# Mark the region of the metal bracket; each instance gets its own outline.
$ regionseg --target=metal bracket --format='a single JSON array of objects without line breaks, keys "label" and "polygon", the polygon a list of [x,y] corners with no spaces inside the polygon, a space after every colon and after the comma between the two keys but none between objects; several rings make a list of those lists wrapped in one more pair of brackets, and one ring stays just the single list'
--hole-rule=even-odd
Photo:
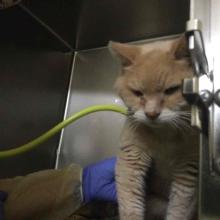
[{"label": "metal bracket", "polygon": [[204,44],[201,31],[201,22],[197,19],[193,19],[188,21],[186,25],[186,35],[188,42],[188,46],[192,63],[194,69],[195,75],[192,79],[185,79],[183,83],[183,94],[188,101],[192,106],[191,125],[202,129],[202,125],[199,108],[204,105],[207,109],[211,105],[213,98],[212,92],[213,90],[212,75],[209,71],[207,59],[205,53]]},{"label": "metal bracket", "polygon": [[187,24],[186,36],[188,40],[188,46],[195,74],[193,78],[184,80],[183,85],[183,94],[190,104],[192,105],[191,124],[199,128],[201,132],[200,145],[200,157],[199,202],[199,212],[200,220],[220,220],[220,211],[219,207],[220,201],[220,87],[220,83],[216,81],[220,73],[217,73],[218,70],[209,71],[208,63],[206,57],[201,29],[201,23],[196,19],[194,20],[190,20]]}]

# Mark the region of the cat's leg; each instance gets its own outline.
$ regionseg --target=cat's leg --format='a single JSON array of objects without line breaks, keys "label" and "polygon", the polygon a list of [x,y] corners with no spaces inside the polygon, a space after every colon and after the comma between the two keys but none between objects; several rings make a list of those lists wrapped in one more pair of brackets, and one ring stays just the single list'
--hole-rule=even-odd
[{"label": "cat's leg", "polygon": [[196,196],[197,197],[195,188],[189,188],[182,185],[174,184],[173,185],[171,191],[169,204],[168,205],[167,211],[166,220],[190,220],[193,216],[195,213],[195,211],[197,200]]},{"label": "cat's leg", "polygon": [[166,219],[167,220],[191,220],[195,214],[196,213],[197,197],[197,172],[198,172],[197,168],[191,168],[186,170],[189,171],[184,173],[179,173],[174,176],[174,180],[171,187],[170,197],[167,210]]},{"label": "cat's leg", "polygon": [[119,206],[120,220],[143,220],[145,215],[146,201],[145,202],[146,192],[146,183],[145,178],[148,170],[151,165],[151,157],[137,147],[132,145],[128,145],[130,146],[123,147],[118,157],[116,169],[116,178],[118,198]]}]

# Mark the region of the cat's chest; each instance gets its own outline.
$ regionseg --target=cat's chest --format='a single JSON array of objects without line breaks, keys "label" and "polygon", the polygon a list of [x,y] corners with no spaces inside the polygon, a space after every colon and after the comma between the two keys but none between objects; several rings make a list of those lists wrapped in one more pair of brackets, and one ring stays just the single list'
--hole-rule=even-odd
[{"label": "cat's chest", "polygon": [[188,130],[187,134],[180,131],[176,131],[172,129],[166,127],[162,129],[157,129],[153,130],[145,128],[141,128],[134,133],[134,136],[130,135],[131,140],[140,147],[143,151],[147,151],[150,155],[156,159],[161,160],[165,160],[165,162],[170,159],[170,160],[186,156],[187,157],[194,154],[198,154],[198,133],[193,130]]},{"label": "cat's chest", "polygon": [[122,138],[122,146],[130,145],[138,147],[142,151],[148,154],[152,158],[152,162],[150,172],[147,176],[147,184],[151,193],[156,194],[168,199],[171,184],[175,173],[179,172],[180,168],[184,167],[189,161],[196,160],[198,159],[199,147],[198,143],[199,139],[197,134],[189,130],[188,134],[186,135],[179,134],[172,131],[166,130],[158,132],[157,131],[153,132],[147,129],[136,129],[135,132],[128,129],[124,131]]},{"label": "cat's chest", "polygon": [[[165,135],[161,137],[155,136],[157,137],[151,137],[146,135],[145,140],[142,147],[143,151],[148,151],[154,160],[162,161],[160,162],[168,165],[171,164],[167,162],[173,162],[178,158],[183,157],[187,155],[193,154],[195,150],[193,144],[188,141],[187,138],[179,137],[180,136],[166,137]],[[149,143],[149,141],[148,141],[150,138],[154,140]]]},{"label": "cat's chest", "polygon": [[151,147],[150,150],[152,157],[152,166],[150,178],[149,182],[150,186],[150,192],[157,193],[161,195],[166,198],[168,198],[171,184],[175,175],[180,171],[180,168],[185,167],[189,161],[193,160],[197,160],[198,154],[196,148],[198,149],[196,145],[196,141],[191,139],[191,143],[188,141],[183,139],[178,141],[176,140],[169,140],[163,139],[165,140],[157,143],[158,144]]},{"label": "cat's chest", "polygon": [[161,195],[168,196],[169,188],[174,176],[180,172],[185,172],[182,168],[187,166],[187,164],[198,160],[199,149],[198,140],[199,142],[198,135],[194,134],[189,134],[189,136],[175,136],[166,137],[165,135],[158,137],[157,141],[155,141],[154,145],[150,146],[148,144],[148,150],[151,154],[153,162],[152,163],[152,177],[151,175],[152,190],[156,192],[160,191]]},{"label": "cat's chest", "polygon": [[157,172],[159,172],[165,175],[169,175],[170,172],[174,172],[177,168],[190,160],[196,160],[198,157],[199,152],[198,135],[193,133],[192,133],[187,136],[181,135],[169,135],[171,136],[164,134],[165,135],[150,137],[155,140],[149,144],[146,138],[145,137],[146,147],[145,149],[143,145],[143,150],[146,150],[151,156],[155,164]]},{"label": "cat's chest", "polygon": [[156,130],[152,131],[152,130],[145,127],[140,127],[139,129],[133,130],[128,129],[125,127],[122,137],[122,146],[130,145],[134,145],[139,148],[144,152],[151,156],[156,164],[156,169],[168,171],[177,166],[181,163],[190,159],[198,157],[199,149],[199,139],[198,133],[190,129],[187,134],[180,133],[168,128],[161,130]]}]

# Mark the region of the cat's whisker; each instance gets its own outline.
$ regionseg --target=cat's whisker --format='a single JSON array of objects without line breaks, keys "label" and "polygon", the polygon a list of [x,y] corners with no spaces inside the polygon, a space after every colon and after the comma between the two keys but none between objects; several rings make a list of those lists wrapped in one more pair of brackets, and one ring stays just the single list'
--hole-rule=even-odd
[{"label": "cat's whisker", "polygon": [[186,119],[182,119],[181,117],[178,117],[172,120],[176,122],[175,123],[178,127],[183,133],[184,134],[186,135],[189,131],[190,129],[191,131],[191,127],[192,128],[188,122],[190,121],[188,120],[187,122]]},{"label": "cat's whisker", "polygon": [[180,126],[175,118],[174,117],[171,121],[178,130],[181,131],[181,126]]},{"label": "cat's whisker", "polygon": [[186,121],[184,122],[189,122],[191,119],[191,112],[189,111],[180,111],[182,112],[178,112],[178,119],[181,120]]},{"label": "cat's whisker", "polygon": [[134,122],[132,121],[133,122],[129,123],[129,127],[132,131],[134,127]]},{"label": "cat's whisker", "polygon": [[176,114],[181,115],[191,115],[191,112],[179,112]]},{"label": "cat's whisker", "polygon": [[176,126],[171,120],[169,124],[171,127],[171,128],[176,129]]},{"label": "cat's whisker", "polygon": [[183,119],[179,117],[176,117],[174,120],[178,126],[181,131],[183,132],[187,132],[190,127],[188,123],[187,124],[186,119]]},{"label": "cat's whisker", "polygon": [[178,114],[181,115],[191,115],[191,111],[178,111]]},{"label": "cat's whisker", "polygon": [[191,115],[191,112],[178,112],[178,115]]},{"label": "cat's whisker", "polygon": [[185,113],[185,115],[183,112],[182,114],[178,114],[178,116],[187,116],[187,117],[191,116],[191,113],[187,114],[189,113]]},{"label": "cat's whisker", "polygon": [[131,129],[135,131],[137,126],[137,121],[135,120],[133,120],[131,124]]},{"label": "cat's whisker", "polygon": [[183,120],[189,122],[191,119],[191,115],[180,115],[177,117],[181,120]]},{"label": "cat's whisker", "polygon": [[180,120],[184,120],[189,122],[191,118],[192,117],[186,116],[180,116],[178,117]]},{"label": "cat's whisker", "polygon": [[188,129],[191,129],[192,128],[190,124],[188,122],[190,121],[186,122],[188,121],[182,121],[184,120],[181,121],[183,126]]},{"label": "cat's whisker", "polygon": [[130,117],[129,121],[130,119],[129,127],[131,130],[136,131],[137,127],[138,129],[139,124],[138,120],[136,118]]}]

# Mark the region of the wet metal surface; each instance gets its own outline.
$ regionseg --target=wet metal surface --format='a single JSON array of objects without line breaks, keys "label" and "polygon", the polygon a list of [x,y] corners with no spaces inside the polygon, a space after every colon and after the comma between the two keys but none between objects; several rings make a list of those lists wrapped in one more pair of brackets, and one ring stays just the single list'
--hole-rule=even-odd
[{"label": "wet metal surface", "polygon": [[[97,113],[93,113],[81,119],[64,130],[60,153],[58,160],[58,167],[62,167],[74,161],[84,166],[89,163],[94,162],[103,158],[111,156],[115,154],[119,148],[119,137],[122,126],[126,116],[111,112],[99,112]],[[71,114],[91,105],[100,104],[118,104],[122,103],[113,90],[113,85],[119,71],[119,66],[106,47],[102,49],[96,49],[87,51],[77,52],[74,64],[70,95],[68,103],[69,103],[67,110],[67,117]]]}]

